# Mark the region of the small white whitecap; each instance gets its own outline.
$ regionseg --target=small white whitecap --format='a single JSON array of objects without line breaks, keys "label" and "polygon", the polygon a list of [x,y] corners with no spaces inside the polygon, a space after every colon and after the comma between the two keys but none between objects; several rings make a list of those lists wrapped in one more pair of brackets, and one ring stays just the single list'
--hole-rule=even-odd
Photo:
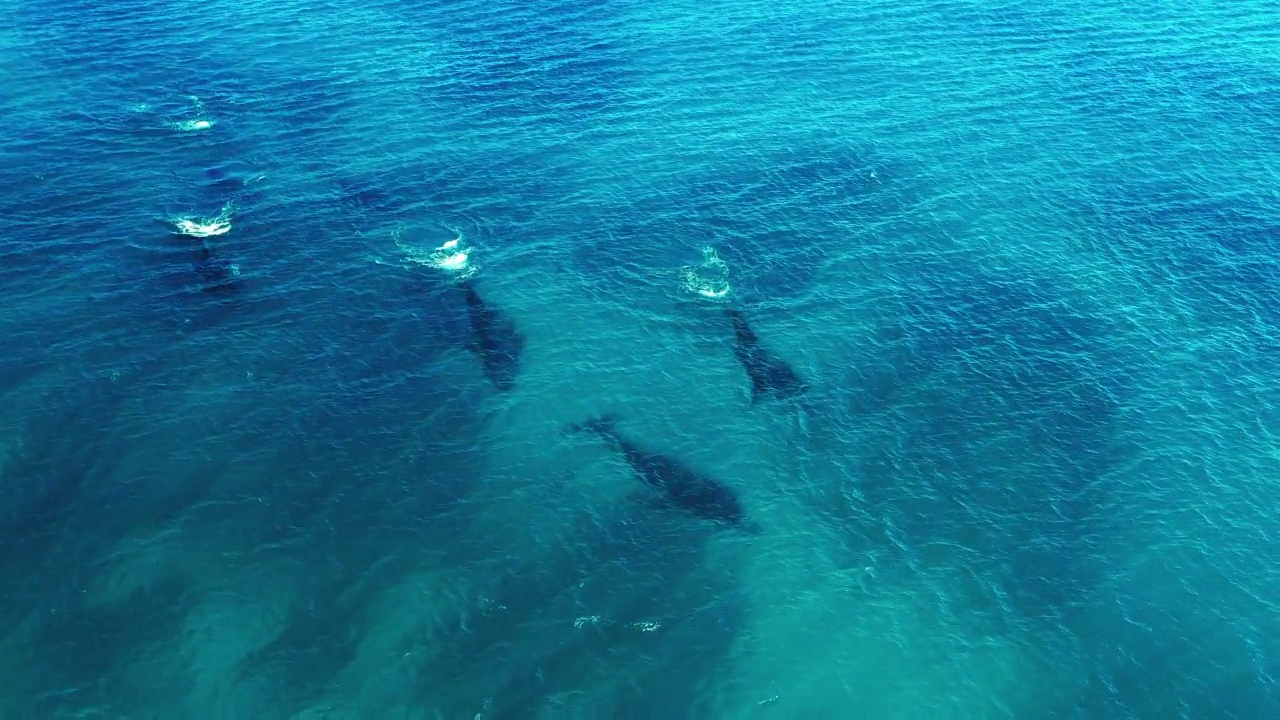
[{"label": "small white whitecap", "polygon": [[468,260],[468,254],[464,252],[461,252],[443,257],[437,261],[438,266],[442,269],[453,271],[461,270],[465,268]]},{"label": "small white whitecap", "polygon": [[180,234],[198,238],[202,238],[223,235],[230,231],[231,225],[229,221],[218,219],[207,221],[196,220],[184,218],[176,221],[175,226]]},{"label": "small white whitecap", "polygon": [[433,251],[430,264],[438,268],[452,272],[460,272],[467,269],[469,258],[469,252],[461,246],[461,236],[445,241],[440,247]]},{"label": "small white whitecap", "polygon": [[228,203],[217,216],[212,218],[198,218],[184,217],[173,220],[176,230],[180,234],[198,238],[203,238],[217,236],[228,233],[231,229],[231,217],[232,207]]},{"label": "small white whitecap", "polygon": [[194,119],[182,121],[177,124],[178,129],[186,132],[199,131],[210,129],[214,125],[213,121],[206,119]]},{"label": "small white whitecap", "polygon": [[447,241],[432,250],[428,251],[415,247],[397,239],[397,244],[402,250],[407,261],[426,265],[465,277],[473,273],[474,268],[471,262],[471,249],[464,246],[460,236]]}]

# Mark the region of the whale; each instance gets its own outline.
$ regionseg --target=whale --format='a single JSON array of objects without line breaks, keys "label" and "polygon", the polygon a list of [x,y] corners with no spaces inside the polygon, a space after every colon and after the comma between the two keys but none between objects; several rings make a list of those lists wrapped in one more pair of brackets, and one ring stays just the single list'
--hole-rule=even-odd
[{"label": "whale", "polygon": [[480,360],[485,377],[498,391],[505,392],[514,388],[518,372],[520,359],[526,340],[515,326],[514,322],[498,309],[485,302],[470,279],[463,279],[460,283],[466,301],[470,335],[466,345]]},{"label": "whale", "polygon": [[750,326],[744,314],[736,309],[728,307],[727,311],[734,328],[733,355],[746,371],[751,384],[751,397],[753,405],[768,398],[783,399],[796,397],[806,392],[809,387],[786,362],[775,355],[765,347]]},{"label": "whale", "polygon": [[195,250],[195,255],[193,267],[195,273],[201,282],[201,288],[204,292],[213,293],[222,293],[234,291],[239,288],[241,282],[237,268],[215,252],[206,239],[202,238]]},{"label": "whale", "polygon": [[754,533],[759,533],[759,525],[750,520],[735,490],[721,481],[693,470],[669,456],[647,450],[617,430],[618,416],[604,415],[568,426],[570,431],[595,433],[622,455],[625,461],[647,486],[659,493],[659,504],[680,509],[700,518],[727,526],[737,526]]}]

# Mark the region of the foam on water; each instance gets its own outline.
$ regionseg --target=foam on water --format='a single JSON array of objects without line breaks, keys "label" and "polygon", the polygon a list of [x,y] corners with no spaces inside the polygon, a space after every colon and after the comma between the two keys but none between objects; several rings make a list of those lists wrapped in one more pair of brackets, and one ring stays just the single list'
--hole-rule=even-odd
[{"label": "foam on water", "polygon": [[708,246],[702,248],[703,260],[702,265],[683,268],[684,287],[688,291],[709,299],[719,300],[727,297],[730,293],[729,274],[728,266],[719,256],[714,248]]},{"label": "foam on water", "polygon": [[469,277],[477,271],[473,256],[474,250],[464,243],[461,235],[446,241],[436,247],[428,249],[406,242],[397,231],[395,241],[405,261],[413,264],[424,265],[438,269],[458,279]]},{"label": "foam on water", "polygon": [[173,224],[177,233],[197,238],[203,238],[219,236],[230,232],[232,228],[231,219],[233,211],[232,205],[228,202],[217,216],[206,218],[181,217],[173,219]]}]

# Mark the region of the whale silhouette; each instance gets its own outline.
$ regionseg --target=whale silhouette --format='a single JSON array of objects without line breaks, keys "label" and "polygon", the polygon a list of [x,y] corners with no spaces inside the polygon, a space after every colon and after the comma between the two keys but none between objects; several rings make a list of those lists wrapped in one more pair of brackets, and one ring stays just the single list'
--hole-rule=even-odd
[{"label": "whale silhouette", "polygon": [[498,309],[486,303],[477,292],[471,280],[465,279],[460,283],[465,296],[471,333],[467,346],[480,359],[485,377],[500,391],[508,391],[515,387],[519,363],[526,339],[516,328],[512,320]]},{"label": "whale silhouette", "polygon": [[241,282],[235,266],[219,255],[206,239],[202,239],[195,250],[194,271],[202,283],[202,291],[212,293],[222,293],[234,291],[240,287]]},{"label": "whale silhouette", "polygon": [[806,392],[807,386],[787,363],[770,352],[751,328],[742,312],[730,307],[727,312],[731,319],[735,332],[733,351],[734,357],[744,368],[751,382],[751,394],[753,405],[768,397],[783,399],[795,397]]},{"label": "whale silhouette", "polygon": [[618,417],[611,415],[604,415],[569,426],[571,431],[584,431],[596,433],[614,448],[622,453],[627,463],[646,485],[661,494],[662,504],[677,507],[699,517],[726,525],[739,526],[753,533],[760,531],[759,525],[749,520],[736,492],[720,481],[692,470],[671,457],[646,450],[622,434],[617,428]]}]

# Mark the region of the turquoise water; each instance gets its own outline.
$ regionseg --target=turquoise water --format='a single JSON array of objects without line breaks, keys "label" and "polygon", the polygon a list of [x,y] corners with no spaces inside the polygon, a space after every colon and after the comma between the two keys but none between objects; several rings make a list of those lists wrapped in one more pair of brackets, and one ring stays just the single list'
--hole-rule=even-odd
[{"label": "turquoise water", "polygon": [[[369,3],[4,0],[0,41],[0,334],[0,718],[673,718],[1280,718],[1280,520],[1276,510],[1280,423],[1280,8],[1266,2],[757,2]],[[756,529],[710,522],[651,488],[607,439],[569,428],[605,414],[628,439],[732,490]],[[725,308],[739,308],[764,346],[809,386],[799,397],[754,399]],[[463,289],[468,282],[508,334],[484,365]]]}]

